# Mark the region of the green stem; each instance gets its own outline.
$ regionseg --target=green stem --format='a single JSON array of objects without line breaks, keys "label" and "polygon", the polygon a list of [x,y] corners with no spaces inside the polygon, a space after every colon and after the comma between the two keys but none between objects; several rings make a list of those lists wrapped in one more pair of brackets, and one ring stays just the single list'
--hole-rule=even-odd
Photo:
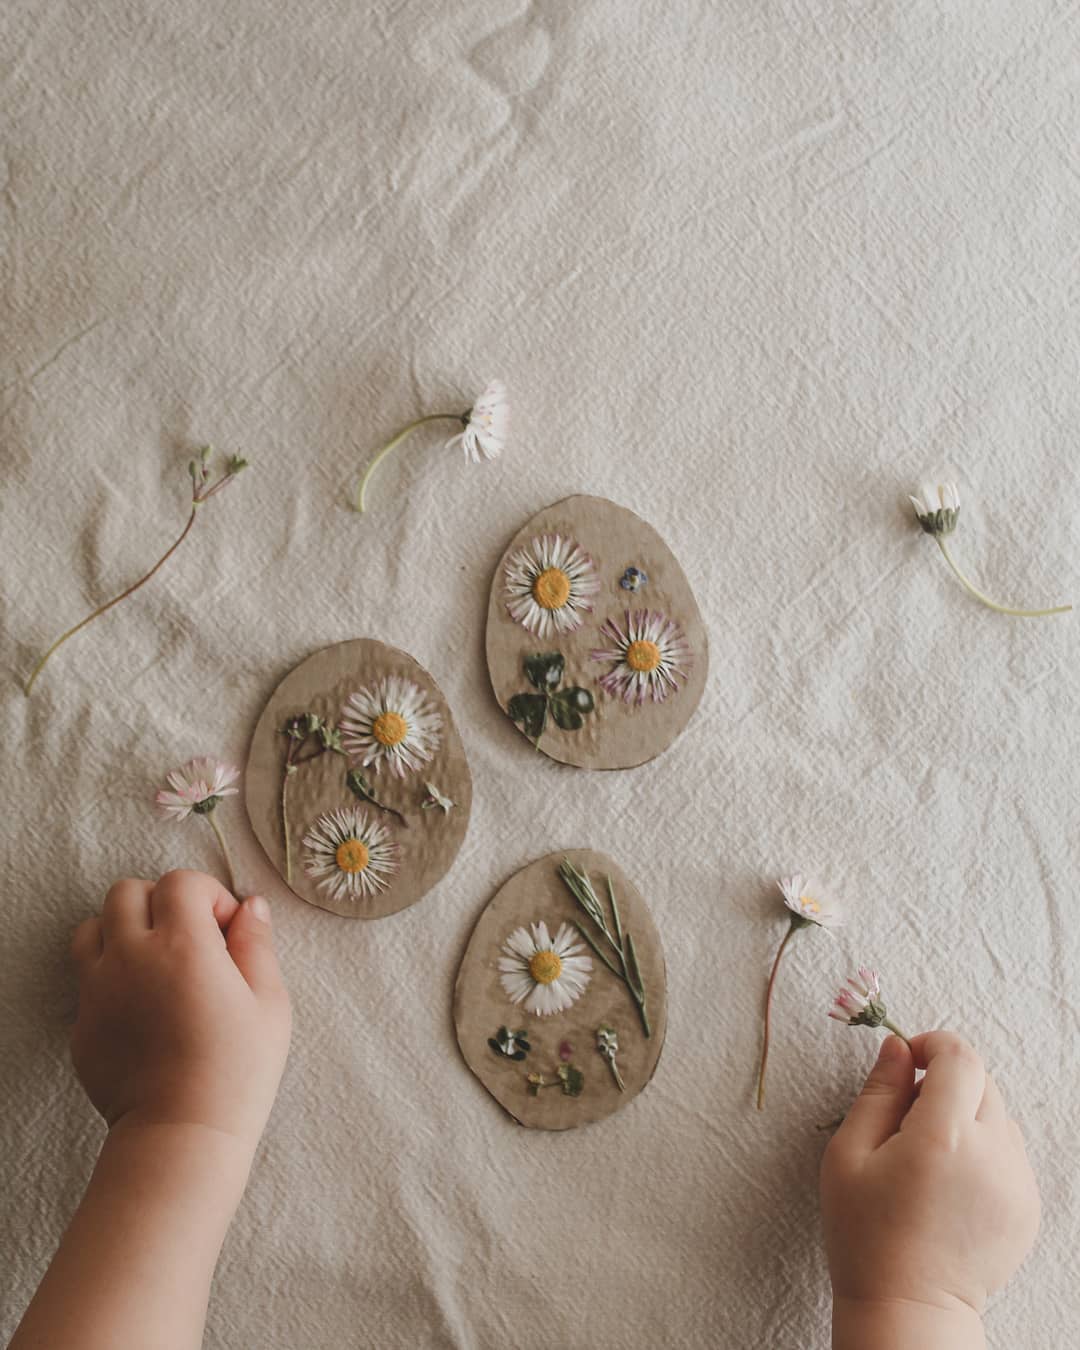
[{"label": "green stem", "polygon": [[577,930],[598,957],[617,978],[623,979],[623,973],[608,957],[585,929],[579,924],[575,924]]},{"label": "green stem", "polygon": [[358,513],[363,513],[365,509],[365,494],[367,485],[382,461],[416,428],[426,423],[443,420],[453,420],[468,425],[468,417],[454,413],[425,415],[412,421],[382,447],[368,467],[358,487],[353,508]]},{"label": "green stem", "polygon": [[939,547],[948,564],[961,583],[970,594],[990,609],[1003,614],[1020,617],[1036,617],[1069,612],[1073,609],[1072,604],[1039,609],[1026,609],[1004,606],[995,602],[973,585],[960,569],[949,552],[942,535],[934,535]]},{"label": "green stem", "polygon": [[911,1048],[911,1043],[909,1038],[890,1020],[887,1018],[882,1021],[881,1025],[893,1034],[897,1036],[901,1039]]},{"label": "green stem", "polygon": [[763,1045],[757,1092],[757,1110],[763,1112],[765,1095],[765,1077],[770,1045],[771,1019],[771,1005],[776,978],[782,957],[787,946],[799,925],[793,921],[780,945],[775,958],[768,983],[765,1004]]},{"label": "green stem", "polygon": [[207,813],[205,817],[213,830],[222,852],[230,890],[236,896],[236,890],[235,875],[230,854],[225,837],[215,818],[215,810]]},{"label": "green stem", "polygon": [[47,662],[60,646],[94,620],[125,599],[150,580],[180,546],[190,531],[194,523],[199,505],[199,500],[192,503],[191,513],[183,530],[178,538],[156,564],[143,576],[120,594],[95,610],[80,622],[60,636],[48,649],[35,666],[24,686],[24,694],[29,697],[36,679]]},{"label": "green stem", "polygon": [[[288,885],[292,884],[292,863],[290,833],[290,825],[287,804],[287,792],[289,780],[295,770],[288,757],[282,775],[280,806],[284,843],[285,878]],[[292,743],[290,741],[290,753]]]}]

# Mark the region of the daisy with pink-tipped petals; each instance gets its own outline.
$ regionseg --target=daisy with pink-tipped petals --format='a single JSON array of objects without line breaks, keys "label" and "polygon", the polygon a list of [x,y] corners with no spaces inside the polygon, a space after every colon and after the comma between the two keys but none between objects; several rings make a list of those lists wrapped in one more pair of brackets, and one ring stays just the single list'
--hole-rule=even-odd
[{"label": "daisy with pink-tipped petals", "polygon": [[215,834],[224,858],[230,889],[235,893],[234,874],[229,851],[224,835],[214,815],[216,808],[225,796],[237,795],[238,789],[231,785],[239,778],[239,771],[236,767],[208,756],[194,758],[166,775],[167,789],[160,789],[155,796],[157,808],[163,817],[182,821],[194,814],[205,818]]},{"label": "daisy with pink-tipped petals", "polygon": [[883,1027],[907,1042],[907,1036],[888,1018],[886,1006],[882,1000],[879,974],[867,966],[859,966],[856,977],[849,977],[845,985],[838,990],[828,1016],[849,1026]]},{"label": "daisy with pink-tipped petals", "polygon": [[646,701],[660,702],[678,690],[680,680],[685,680],[690,663],[691,651],[682,629],[676,621],[657,610],[625,611],[623,625],[610,618],[600,630],[608,645],[591,651],[593,661],[610,663],[610,670],[599,679],[600,687],[612,696],[639,707]]}]

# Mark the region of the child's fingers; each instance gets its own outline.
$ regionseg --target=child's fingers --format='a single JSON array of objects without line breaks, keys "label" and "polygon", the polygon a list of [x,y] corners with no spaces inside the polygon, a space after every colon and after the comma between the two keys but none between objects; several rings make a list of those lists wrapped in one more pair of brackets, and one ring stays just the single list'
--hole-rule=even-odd
[{"label": "child's fingers", "polygon": [[153,888],[150,905],[154,928],[183,927],[190,929],[223,930],[238,909],[238,901],[215,878],[194,870],[177,869],[164,874]]},{"label": "child's fingers", "polygon": [[1009,1118],[1004,1100],[1000,1091],[991,1075],[986,1074],[983,1097],[976,1113],[976,1119],[984,1123],[1001,1124]]},{"label": "child's fingers", "polygon": [[984,1095],[987,1076],[980,1056],[968,1042],[953,1032],[935,1031],[914,1037],[911,1043],[916,1066],[926,1068],[918,1097],[905,1123],[905,1128],[926,1128],[938,1132],[950,1143],[957,1127],[974,1120]]},{"label": "child's fingers", "polygon": [[229,953],[244,979],[257,995],[273,994],[285,991],[273,944],[269,905],[263,897],[248,897],[233,917],[226,930],[226,942]]},{"label": "child's fingers", "polygon": [[77,966],[84,967],[95,961],[101,956],[103,949],[102,919],[98,916],[93,916],[82,921],[74,930],[71,942],[71,955]]},{"label": "child's fingers", "polygon": [[908,1047],[900,1037],[890,1036],[881,1045],[878,1058],[866,1081],[862,1091],[848,1112],[835,1137],[838,1146],[869,1152],[877,1148],[895,1134],[910,1106],[914,1095],[914,1064]]},{"label": "child's fingers", "polygon": [[105,942],[121,937],[150,931],[150,914],[149,899],[152,888],[151,883],[137,879],[122,879],[114,884],[107,893],[102,912],[102,929]]}]

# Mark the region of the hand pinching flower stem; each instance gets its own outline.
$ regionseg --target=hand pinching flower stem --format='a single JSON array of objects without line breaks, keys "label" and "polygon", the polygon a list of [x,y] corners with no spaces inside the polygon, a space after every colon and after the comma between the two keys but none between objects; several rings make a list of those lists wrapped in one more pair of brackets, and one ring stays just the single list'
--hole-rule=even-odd
[{"label": "hand pinching flower stem", "polygon": [[216,809],[224,797],[237,794],[238,789],[232,786],[240,772],[234,767],[209,757],[197,757],[167,775],[168,789],[160,789],[155,796],[156,805],[164,817],[183,821],[193,814],[205,818],[213,831],[223,855],[230,892],[236,894],[235,874],[230,853],[225,836],[215,816]]},{"label": "hand pinching flower stem", "polygon": [[963,573],[949,551],[944,539],[957,527],[960,507],[956,485],[949,482],[941,485],[924,485],[919,496],[909,495],[920,527],[935,539],[947,563],[960,582],[971,595],[990,609],[1003,614],[1020,617],[1037,617],[1069,612],[1073,608],[1071,604],[1039,609],[1026,609],[1007,606],[997,603],[976,587]]},{"label": "hand pinching flower stem", "polygon": [[146,584],[179,548],[193,527],[199,507],[227,486],[247,466],[248,461],[236,455],[230,457],[220,478],[212,483],[209,465],[211,450],[209,446],[201,448],[198,458],[190,460],[188,468],[192,483],[192,499],[189,517],[180,535],[149,571],[121,593],[99,607],[55,640],[38,661],[24,685],[24,693],[29,696],[40,673],[53,654],[70,638]]},{"label": "hand pinching flower stem", "polygon": [[448,451],[460,445],[468,462],[478,463],[497,459],[504,449],[509,428],[509,406],[504,385],[498,380],[492,380],[471,408],[463,412],[446,412],[421,416],[408,424],[378,451],[360,481],[352,508],[359,513],[364,513],[366,488],[379,465],[413,430],[428,423],[448,420],[460,423],[462,430],[446,442],[445,447]]},{"label": "hand pinching flower stem", "polygon": [[764,1110],[765,1080],[771,1037],[771,1007],[774,989],[781,960],[792,937],[799,929],[811,926],[830,928],[837,927],[842,922],[839,912],[834,908],[828,908],[804,892],[804,879],[799,873],[777,881],[784,903],[790,915],[789,927],[777,950],[768,982],[765,1001],[763,1039],[757,1091],[757,1110]]},{"label": "hand pinching flower stem", "polygon": [[857,976],[848,978],[846,985],[839,989],[828,1016],[849,1026],[884,1027],[910,1045],[909,1039],[888,1016],[886,1007],[882,999],[879,976],[875,970],[864,966],[858,968]]},{"label": "hand pinching flower stem", "polygon": [[597,940],[593,938],[583,925],[577,924],[578,932],[608,969],[619,979],[623,981],[638,1010],[645,1038],[651,1037],[651,1028],[647,1011],[646,993],[632,935],[624,932],[610,874],[606,879],[607,891],[612,913],[612,924],[609,923],[590,879],[586,873],[575,868],[568,858],[559,867],[560,876],[583,911],[599,930],[602,939],[615,954],[614,962],[607,954]]}]

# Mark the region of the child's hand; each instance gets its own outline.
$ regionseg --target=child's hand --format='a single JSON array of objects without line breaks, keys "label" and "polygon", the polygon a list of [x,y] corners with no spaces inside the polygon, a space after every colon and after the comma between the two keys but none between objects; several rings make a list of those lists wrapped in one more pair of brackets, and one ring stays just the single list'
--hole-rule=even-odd
[{"label": "child's hand", "polygon": [[[909,1047],[897,1037],[887,1039],[866,1085],[826,1150],[822,1171],[822,1205],[829,1265],[837,1303],[918,1307],[980,1314],[987,1294],[1003,1285],[1030,1250],[1039,1224],[1039,1197],[1019,1128],[1007,1114],[1001,1094],[974,1049],[953,1032],[935,1031],[916,1037]],[[927,1069],[917,1090],[914,1081],[915,1067]]]},{"label": "child's hand", "polygon": [[112,1128],[119,1122],[207,1126],[233,1135],[254,1148],[271,1109],[286,1058],[290,1033],[290,1008],[273,949],[268,907],[264,899],[248,899],[241,905],[212,877],[193,871],[172,871],[155,883],[122,879],[109,890],[101,917],[86,920],[75,932],[72,948],[78,970],[79,1008],[71,1039],[74,1066],[91,1100]]}]

